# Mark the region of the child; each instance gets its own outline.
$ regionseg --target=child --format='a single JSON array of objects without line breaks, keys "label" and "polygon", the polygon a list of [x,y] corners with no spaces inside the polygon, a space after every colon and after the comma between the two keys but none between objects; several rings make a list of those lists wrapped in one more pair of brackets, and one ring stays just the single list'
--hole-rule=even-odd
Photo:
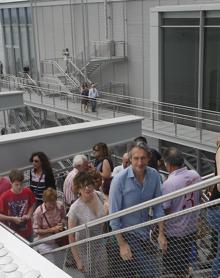
[{"label": "child", "polygon": [[[30,189],[26,187],[23,187],[22,183],[24,179],[24,175],[22,171],[15,169],[10,172],[9,176],[12,186],[12,188],[5,192],[0,196],[0,213],[4,215],[4,216],[0,215],[0,219],[2,218],[6,225],[23,237],[28,241],[32,241],[33,234],[32,223],[31,218],[33,213],[35,202],[36,201],[34,195]],[[5,216],[11,217],[7,219]]]}]

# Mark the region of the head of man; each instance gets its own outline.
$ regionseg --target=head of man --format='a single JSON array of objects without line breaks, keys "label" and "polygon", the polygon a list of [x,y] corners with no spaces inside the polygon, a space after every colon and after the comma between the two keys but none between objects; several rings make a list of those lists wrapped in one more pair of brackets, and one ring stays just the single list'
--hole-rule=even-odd
[{"label": "head of man", "polygon": [[176,170],[183,167],[184,165],[184,160],[182,152],[178,149],[174,147],[169,147],[171,148],[166,149],[163,155],[165,166],[168,172],[171,173]]},{"label": "head of man", "polygon": [[86,171],[85,172],[89,170],[89,162],[86,156],[82,154],[78,155],[76,155],[73,159],[73,168],[75,168],[80,172]]},{"label": "head of man", "polygon": [[122,159],[122,164],[124,169],[128,167],[130,165],[130,161],[128,153],[124,153]]},{"label": "head of man", "polygon": [[145,172],[146,167],[151,157],[151,153],[146,143],[138,141],[139,142],[134,142],[129,146],[129,150],[128,152],[131,165],[135,176],[143,176]]}]

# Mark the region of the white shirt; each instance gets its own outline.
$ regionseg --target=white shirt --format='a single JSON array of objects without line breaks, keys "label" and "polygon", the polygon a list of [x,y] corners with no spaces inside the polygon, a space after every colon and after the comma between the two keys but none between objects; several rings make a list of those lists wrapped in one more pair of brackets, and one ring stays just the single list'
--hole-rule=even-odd
[{"label": "white shirt", "polygon": [[73,194],[72,189],[73,183],[73,179],[76,175],[78,172],[79,171],[75,168],[72,168],[74,169],[70,172],[69,173],[66,178],[64,182],[63,189],[66,204],[71,205],[71,204],[76,198],[77,197]]},{"label": "white shirt", "polygon": [[124,169],[123,165],[118,165],[120,166],[116,166],[113,170],[112,175],[113,177],[123,170]]}]

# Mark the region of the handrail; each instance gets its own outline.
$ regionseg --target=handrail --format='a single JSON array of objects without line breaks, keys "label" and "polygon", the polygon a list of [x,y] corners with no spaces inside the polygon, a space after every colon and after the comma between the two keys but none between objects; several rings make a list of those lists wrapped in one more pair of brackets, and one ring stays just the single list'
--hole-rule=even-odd
[{"label": "handrail", "polygon": [[70,81],[75,87],[79,87],[80,85],[79,81],[75,78],[74,79],[69,76],[56,61],[50,60],[44,60],[40,62],[44,64],[51,64],[55,65],[60,72],[64,75],[66,79]]},{"label": "handrail", "polygon": [[[143,113],[144,112],[148,112],[156,114],[161,116],[165,116],[177,119],[182,119],[187,120],[194,121],[199,124],[206,124],[204,123],[214,126],[219,126],[220,124],[218,120],[213,120],[205,118],[199,115],[200,116],[194,116],[171,112],[169,111],[164,111],[158,108],[157,106],[153,108],[154,107],[145,107],[137,105],[126,103],[120,102],[119,104],[117,101],[111,100],[104,100],[104,103],[123,108],[135,109],[135,110]],[[71,97],[75,96],[79,98],[80,99],[84,97],[80,95],[73,93],[66,93],[58,91],[57,90],[58,93]],[[26,89],[28,87],[37,89],[38,87],[37,86],[29,85],[25,85]],[[52,89],[45,88],[44,90],[48,92],[53,92],[56,90]],[[102,100],[97,99],[97,102],[103,104]],[[17,81],[16,83],[22,86],[23,86],[23,84]],[[184,118],[181,117],[184,116]]]},{"label": "handrail", "polygon": [[[136,102],[139,102],[143,104],[155,106],[154,107],[156,110],[158,106],[159,105],[163,106],[163,109],[165,109],[165,107],[172,108],[174,109],[171,111],[175,111],[177,109],[185,109],[185,111],[191,111],[197,113],[195,114],[206,113],[207,115],[216,116],[220,116],[220,112],[211,110],[203,109],[192,107],[164,102],[158,101],[152,101],[152,100],[135,97],[128,96],[105,92],[99,92],[101,93],[101,97],[106,96],[115,97],[118,99],[128,100],[132,100]],[[39,81],[39,84],[46,84],[44,85],[48,87],[48,84],[51,85],[58,85],[55,83],[49,83],[50,82]],[[12,75],[7,75],[7,77],[11,77],[13,79],[17,78],[16,77]],[[143,105],[138,106],[144,108],[145,106]],[[3,78],[6,76],[2,75],[2,79]],[[69,86],[64,86],[63,84],[63,87],[67,87]],[[170,113],[174,113],[172,112],[170,111]]]},{"label": "handrail", "polygon": [[31,242],[31,246],[35,246],[41,243],[47,242],[47,241],[56,239],[57,238],[87,229],[92,227],[112,220],[140,210],[148,208],[167,201],[184,195],[195,191],[200,191],[212,185],[220,182],[220,176],[216,176],[207,180],[198,182],[199,183],[194,184],[162,196],[156,198],[136,205],[117,212],[111,214],[98,219],[96,219],[85,224],[69,229],[58,234],[52,235],[42,239],[36,241],[32,243]]},{"label": "handrail", "polygon": [[84,73],[75,65],[71,59],[70,58],[69,62],[79,74],[83,77],[85,81],[89,82],[91,85],[92,81],[87,77],[86,77]]},{"label": "handrail", "polygon": [[124,233],[135,230],[141,228],[151,226],[157,224],[162,221],[166,221],[189,213],[193,213],[205,208],[205,209],[220,204],[220,199],[217,199],[212,201],[208,202],[189,208],[173,213],[154,219],[138,224],[121,229],[114,231],[109,232],[95,236],[85,238],[81,240],[77,241],[73,243],[70,243],[62,247],[59,247],[54,249],[47,252],[42,253],[42,255],[44,255],[57,252],[63,250],[67,248],[84,244],[90,242],[95,241],[117,235],[118,234]]}]

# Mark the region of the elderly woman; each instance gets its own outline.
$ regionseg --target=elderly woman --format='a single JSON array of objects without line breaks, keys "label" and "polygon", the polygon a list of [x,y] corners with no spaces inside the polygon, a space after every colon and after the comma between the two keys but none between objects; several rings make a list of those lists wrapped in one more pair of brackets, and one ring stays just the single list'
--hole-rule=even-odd
[{"label": "elderly woman", "polygon": [[[79,172],[75,177],[73,181],[73,188],[74,192],[79,194],[79,198],[72,204],[68,213],[68,229],[73,228],[104,216],[103,198],[102,193],[94,190],[94,182],[92,178],[88,173],[84,172]],[[107,255],[106,251],[105,244],[101,239],[97,241],[93,241],[89,243],[90,248],[88,249],[86,244],[84,244],[72,247],[72,253],[77,265],[78,270],[84,272],[85,277],[101,277],[107,277]],[[91,237],[96,236],[102,233],[103,229],[103,225],[97,225],[89,228],[89,235],[86,235],[86,231],[82,230],[73,234],[69,235],[69,240],[72,244],[76,241],[81,240],[87,237]]]},{"label": "elderly woman", "polygon": [[[34,230],[37,236],[37,239],[41,239],[60,232],[64,230],[65,220],[65,213],[63,204],[57,200],[57,195],[56,190],[50,187],[43,192],[43,204],[37,207],[34,213],[33,218],[34,218],[33,225]],[[64,251],[57,252],[45,255],[45,257],[59,267],[62,268],[64,260]],[[39,253],[47,252],[59,247],[59,245],[53,240],[50,241],[37,246]]]},{"label": "elderly woman", "polygon": [[107,145],[104,143],[101,142],[96,144],[93,147],[93,151],[95,159],[94,165],[97,171],[101,173],[102,178],[110,178],[114,167],[113,168],[113,163],[109,154],[109,151]]}]

